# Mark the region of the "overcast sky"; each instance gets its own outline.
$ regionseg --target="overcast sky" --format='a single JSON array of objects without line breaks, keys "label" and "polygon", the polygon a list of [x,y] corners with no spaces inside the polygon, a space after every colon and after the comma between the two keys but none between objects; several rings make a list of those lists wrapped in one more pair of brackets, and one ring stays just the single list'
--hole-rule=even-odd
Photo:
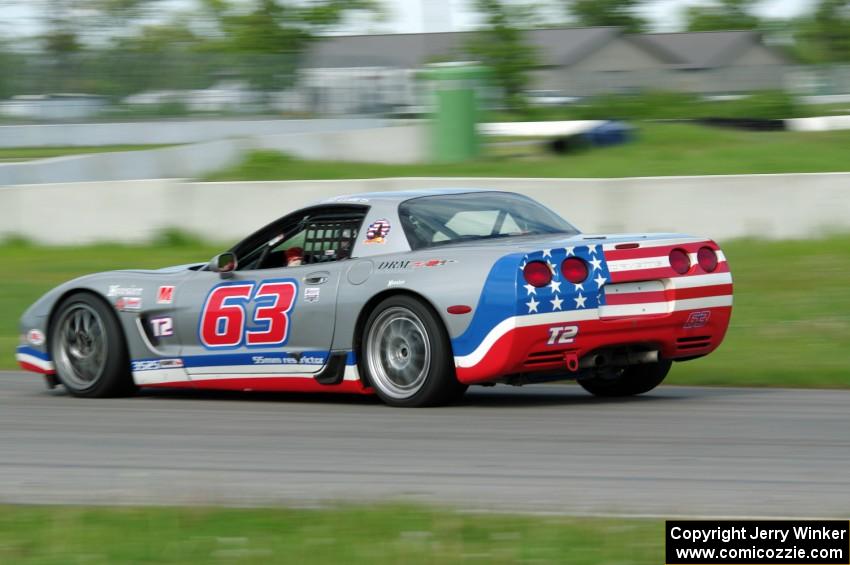
[{"label": "overcast sky", "polygon": [[[462,30],[474,28],[479,21],[479,17],[471,8],[474,4],[474,0],[382,0],[389,15],[388,22],[370,26],[388,31],[407,32]],[[678,30],[681,25],[681,14],[687,6],[711,3],[706,0],[650,0],[645,3],[641,11],[651,20],[654,28],[659,31]],[[797,15],[811,8],[815,0],[763,0],[757,4],[757,11],[760,15],[781,18]],[[562,13],[558,8],[565,3],[561,0],[537,0],[545,9],[547,4],[554,14]],[[516,0],[527,4],[529,0]]]},{"label": "overcast sky", "polygon": [[[427,31],[456,31],[474,29],[480,20],[471,8],[475,0],[379,0],[385,7],[386,16],[383,21],[377,22],[370,19],[354,18],[339,29],[340,33],[352,34],[363,33],[415,33]],[[32,0],[5,0],[0,6],[0,15],[3,35],[31,35],[38,32],[37,13],[33,7],[37,3]],[[651,21],[655,31],[666,31],[677,30],[681,25],[681,14],[686,6],[710,3],[706,0],[648,0],[642,10]],[[757,10],[760,15],[781,18],[797,15],[811,8],[815,0],[761,0]],[[192,4],[192,0],[167,0],[164,12],[188,8]],[[553,14],[560,13],[556,6],[563,4],[561,0],[537,0],[544,8],[548,5]],[[525,3],[529,0],[516,0]]]}]

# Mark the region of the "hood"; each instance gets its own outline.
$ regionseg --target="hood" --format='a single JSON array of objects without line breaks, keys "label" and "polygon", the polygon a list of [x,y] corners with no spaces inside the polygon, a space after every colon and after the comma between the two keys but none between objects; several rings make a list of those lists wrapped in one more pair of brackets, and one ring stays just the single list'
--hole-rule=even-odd
[{"label": "hood", "polygon": [[172,274],[181,273],[190,270],[196,270],[206,264],[204,263],[191,263],[181,265],[166,267],[158,269],[129,269],[113,271],[119,273],[150,275],[157,274]]}]

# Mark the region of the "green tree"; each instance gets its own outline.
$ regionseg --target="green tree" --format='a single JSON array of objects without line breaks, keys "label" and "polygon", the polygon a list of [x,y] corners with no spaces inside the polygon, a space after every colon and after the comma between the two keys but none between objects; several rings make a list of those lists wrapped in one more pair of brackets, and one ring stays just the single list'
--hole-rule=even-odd
[{"label": "green tree", "polygon": [[245,63],[241,69],[242,76],[258,89],[267,92],[284,88],[292,84],[303,54],[319,34],[339,24],[348,13],[354,11],[377,12],[377,4],[372,0],[317,0],[309,3],[275,0],[253,0],[246,11],[244,2],[236,2],[229,0],[203,0],[207,12],[215,22],[220,33],[219,46],[225,52],[240,56]]},{"label": "green tree", "polygon": [[140,19],[148,15],[150,7],[164,0],[35,0],[31,3],[35,8],[44,30],[36,39],[47,59],[38,72],[43,76],[36,88],[43,92],[65,91],[69,92],[90,91],[92,79],[86,72],[86,59],[94,44],[101,42],[111,33],[128,30]]},{"label": "green tree", "polygon": [[122,96],[149,90],[182,90],[208,88],[219,78],[216,74],[233,61],[227,61],[225,54],[220,53],[219,46],[212,38],[198,33],[192,29],[190,15],[178,15],[166,21],[137,28],[133,34],[114,37],[108,46],[101,48],[89,67],[90,73],[97,81],[94,91],[115,96]]},{"label": "green tree", "polygon": [[685,11],[686,30],[692,31],[746,30],[759,28],[761,23],[758,17],[752,13],[754,0],[719,0],[711,4],[688,7]]},{"label": "green tree", "polygon": [[600,26],[614,26],[623,28],[630,33],[641,33],[648,28],[647,20],[639,15],[638,10],[643,2],[642,0],[566,0],[566,8],[570,16],[581,26],[593,27]]},{"label": "green tree", "polygon": [[44,92],[57,91],[79,91],[79,70],[77,66],[77,55],[82,49],[78,24],[73,15],[75,4],[74,0],[47,0],[43,6],[42,22],[45,30],[39,38],[41,46],[48,57],[48,67],[42,87]]},{"label": "green tree", "polygon": [[4,40],[0,40],[0,99],[4,99],[18,93],[15,90],[23,65],[21,60],[22,58],[20,54],[13,51],[10,44]]},{"label": "green tree", "polygon": [[475,9],[485,17],[485,27],[473,36],[466,47],[468,51],[490,70],[493,81],[502,89],[506,103],[513,109],[522,109],[525,105],[524,91],[527,87],[529,80],[529,73],[536,65],[536,49],[525,41],[522,24],[527,21],[528,9],[524,6],[511,6],[501,0],[476,0]]},{"label": "green tree", "polygon": [[811,15],[802,18],[798,21],[797,30],[794,35],[795,43],[795,51],[801,60],[813,63],[845,63],[850,62],[850,0],[821,0]]}]

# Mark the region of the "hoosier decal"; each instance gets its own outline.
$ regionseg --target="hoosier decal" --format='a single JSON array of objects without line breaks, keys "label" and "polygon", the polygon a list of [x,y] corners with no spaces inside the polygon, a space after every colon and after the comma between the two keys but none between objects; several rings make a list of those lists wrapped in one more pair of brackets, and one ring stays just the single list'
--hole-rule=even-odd
[{"label": "hoosier decal", "polygon": [[141,296],[143,292],[143,288],[132,286],[124,287],[120,285],[109,285],[107,292],[107,297],[115,297],[119,296],[130,297],[137,297]]}]

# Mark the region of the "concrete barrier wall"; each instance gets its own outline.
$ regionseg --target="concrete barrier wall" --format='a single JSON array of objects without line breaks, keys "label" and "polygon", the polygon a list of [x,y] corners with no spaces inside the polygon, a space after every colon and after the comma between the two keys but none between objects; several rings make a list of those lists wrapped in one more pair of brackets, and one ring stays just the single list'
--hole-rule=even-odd
[{"label": "concrete barrier wall", "polygon": [[770,238],[806,238],[833,231],[850,231],[850,173],[601,179],[515,179],[399,178],[366,180],[202,183],[166,180],[29,185],[0,188],[0,236],[18,235],[46,244],[76,244],[100,241],[141,242],[150,240],[162,229],[177,227],[213,241],[231,242],[240,239],[266,223],[304,205],[333,196],[368,191],[398,190],[428,187],[478,187],[517,191],[535,198],[557,211],[585,232],[675,231],[710,236],[720,240],[746,236]]},{"label": "concrete barrier wall", "polygon": [[416,163],[426,160],[426,135],[423,125],[409,125],[384,128],[292,133],[220,140],[158,149],[76,155],[25,162],[0,164],[0,186],[65,182],[85,182],[198,177],[238,163],[249,151],[257,149],[272,149],[306,159],[357,161],[368,162],[378,160],[387,163]]},{"label": "concrete barrier wall", "polygon": [[148,144],[181,144],[205,142],[224,138],[309,132],[337,131],[352,129],[375,128],[387,125],[385,120],[369,118],[345,118],[339,119],[281,120],[168,120],[116,123],[42,124],[0,126],[0,147],[33,147],[94,146]]},{"label": "concrete barrier wall", "polygon": [[827,116],[789,119],[785,120],[786,128],[792,131],[811,132],[841,130],[850,129],[850,115],[838,115],[834,116]]},{"label": "concrete barrier wall", "polygon": [[252,149],[270,149],[312,160],[333,160],[359,162],[404,163],[420,163],[426,161],[428,157],[427,125],[398,125],[390,127],[329,132],[276,135],[252,138]]},{"label": "concrete barrier wall", "polygon": [[74,155],[26,162],[0,164],[0,185],[111,181],[160,178],[195,177],[238,163],[250,148],[250,143],[245,140],[220,140],[209,142],[151,150]]}]

